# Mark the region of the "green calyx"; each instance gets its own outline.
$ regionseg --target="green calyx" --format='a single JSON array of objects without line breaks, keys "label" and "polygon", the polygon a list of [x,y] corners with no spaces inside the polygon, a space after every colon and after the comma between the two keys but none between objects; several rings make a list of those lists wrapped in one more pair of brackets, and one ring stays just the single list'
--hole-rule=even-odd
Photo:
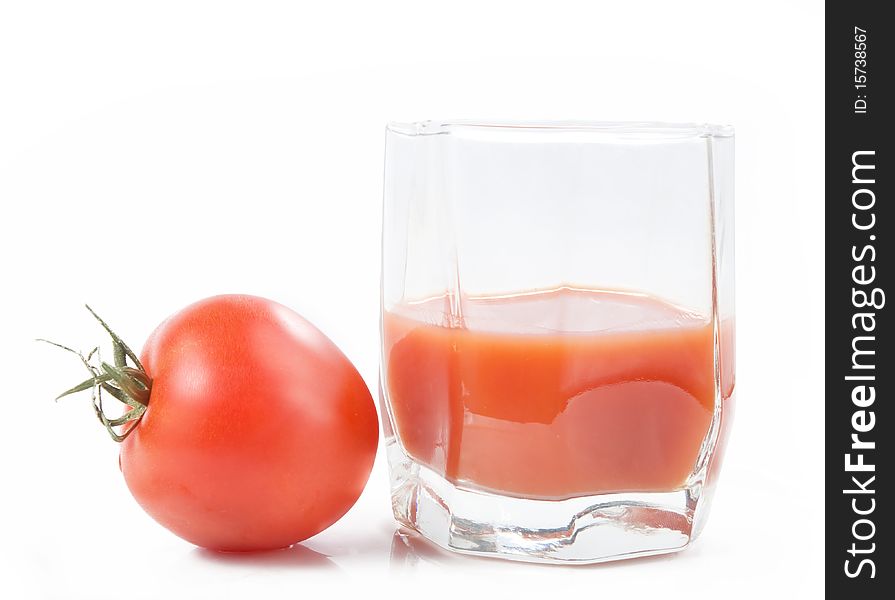
[{"label": "green calyx", "polygon": [[[86,306],[88,310],[112,338],[113,346],[113,365],[100,360],[99,347],[94,348],[86,355],[61,344],[42,339],[38,340],[52,345],[77,355],[92,376],[57,396],[56,400],[82,391],[91,390],[92,403],[96,415],[114,441],[121,442],[133,432],[148,407],[152,382],[135,353],[126,344],[90,307]],[[118,418],[108,418],[103,407],[103,392],[125,405],[125,412]],[[120,433],[114,428],[121,428]]]}]

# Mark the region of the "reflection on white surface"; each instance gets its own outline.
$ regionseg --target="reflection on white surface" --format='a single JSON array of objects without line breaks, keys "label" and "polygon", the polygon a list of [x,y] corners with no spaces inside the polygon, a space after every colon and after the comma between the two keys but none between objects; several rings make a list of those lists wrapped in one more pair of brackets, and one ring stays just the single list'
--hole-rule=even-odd
[{"label": "reflection on white surface", "polygon": [[199,548],[194,549],[193,556],[201,561],[220,566],[253,567],[277,569],[311,569],[335,571],[342,569],[326,555],[300,544],[296,544],[288,548],[263,552],[237,553],[220,552]]}]

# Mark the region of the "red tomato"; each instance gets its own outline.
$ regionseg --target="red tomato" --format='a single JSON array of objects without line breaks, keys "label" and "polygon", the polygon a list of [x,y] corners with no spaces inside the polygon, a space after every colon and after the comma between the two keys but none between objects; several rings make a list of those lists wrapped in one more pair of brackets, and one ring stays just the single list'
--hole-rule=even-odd
[{"label": "red tomato", "polygon": [[323,333],[290,309],[269,300],[245,295],[228,295],[209,298],[185,308],[162,323],[145,344],[140,360],[153,381],[148,407],[132,434],[121,444],[120,463],[127,485],[138,502],[155,520],[179,536],[199,546],[222,551],[241,551],[282,548],[312,536],[334,523],[356,502],[370,474],[378,441],[377,415],[369,390],[352,364]]}]

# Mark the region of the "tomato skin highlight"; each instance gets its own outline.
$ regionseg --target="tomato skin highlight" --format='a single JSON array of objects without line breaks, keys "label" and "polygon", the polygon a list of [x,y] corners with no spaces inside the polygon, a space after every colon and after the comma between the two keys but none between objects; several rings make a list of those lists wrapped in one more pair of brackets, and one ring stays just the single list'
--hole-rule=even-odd
[{"label": "tomato skin highlight", "polygon": [[121,444],[120,463],[127,485],[137,501],[153,518],[175,534],[199,546],[220,551],[253,551],[286,547],[315,535],[338,520],[358,499],[370,474],[378,441],[378,417],[369,389],[353,365],[324,334],[292,310],[266,299],[241,294],[212,297],[189,306],[163,322],[149,338],[139,358],[153,381],[149,406],[134,432]]}]

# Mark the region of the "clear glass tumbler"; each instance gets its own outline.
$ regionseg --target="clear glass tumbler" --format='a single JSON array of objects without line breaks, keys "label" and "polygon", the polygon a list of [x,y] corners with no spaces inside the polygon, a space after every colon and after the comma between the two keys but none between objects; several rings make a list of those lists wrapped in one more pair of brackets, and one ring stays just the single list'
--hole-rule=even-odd
[{"label": "clear glass tumbler", "polygon": [[677,551],[689,545],[704,526],[732,413],[734,389],[733,131],[730,127],[690,124],[632,123],[496,123],[428,121],[387,127],[383,226],[381,395],[395,519],[445,548],[462,552],[548,562],[593,562]]}]

